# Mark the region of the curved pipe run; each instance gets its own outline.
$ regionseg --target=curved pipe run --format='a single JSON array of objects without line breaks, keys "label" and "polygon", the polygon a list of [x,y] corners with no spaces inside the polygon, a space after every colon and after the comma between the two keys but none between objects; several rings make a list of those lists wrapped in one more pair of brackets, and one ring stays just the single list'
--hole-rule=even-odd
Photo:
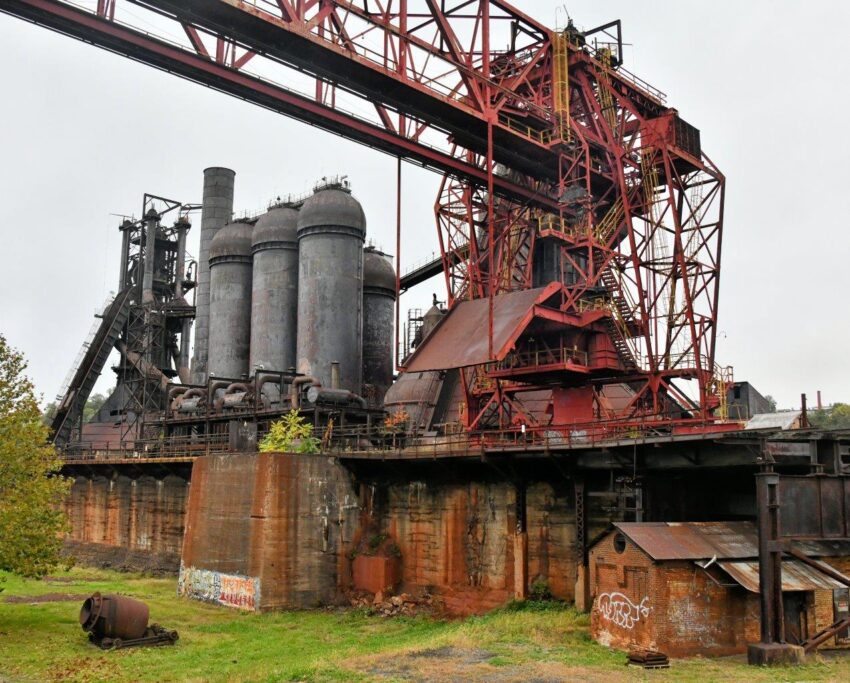
[{"label": "curved pipe run", "polygon": [[294,379],[290,386],[290,392],[291,406],[295,409],[300,408],[300,390],[303,385],[309,385],[318,387],[322,387],[320,381],[316,378],[312,376],[301,376]]}]

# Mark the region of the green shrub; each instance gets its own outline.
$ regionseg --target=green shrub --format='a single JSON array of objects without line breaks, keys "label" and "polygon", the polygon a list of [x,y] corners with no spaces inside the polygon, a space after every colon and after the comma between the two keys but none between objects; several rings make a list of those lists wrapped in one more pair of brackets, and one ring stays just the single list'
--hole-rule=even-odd
[{"label": "green shrub", "polygon": [[537,577],[532,583],[529,590],[529,598],[534,601],[546,601],[551,600],[553,596],[546,580],[541,577]]},{"label": "green shrub", "polygon": [[285,452],[307,454],[318,453],[320,442],[313,435],[312,426],[299,413],[296,409],[292,409],[279,420],[273,423],[265,437],[260,441],[259,448],[260,452]]}]

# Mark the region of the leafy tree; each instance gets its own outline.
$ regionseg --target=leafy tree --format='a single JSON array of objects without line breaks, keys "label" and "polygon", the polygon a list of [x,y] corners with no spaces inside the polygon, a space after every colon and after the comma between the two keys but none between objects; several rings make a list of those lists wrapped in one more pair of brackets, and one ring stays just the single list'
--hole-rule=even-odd
[{"label": "leafy tree", "polygon": [[[101,408],[108,398],[111,391],[106,394],[99,393],[91,395],[84,406],[83,415],[83,422],[89,422]],[[57,403],[54,401],[45,405],[43,413],[43,419],[44,423],[49,425],[54,418],[57,408]]]},{"label": "leafy tree", "polygon": [[768,405],[768,410],[765,412],[772,413],[777,412],[777,402],[772,395],[765,395],[764,397]]},{"label": "leafy tree", "polygon": [[850,429],[850,405],[842,403],[836,403],[830,407],[809,412],[807,416],[812,427],[823,429]]},{"label": "leafy tree", "polygon": [[59,505],[67,494],[70,483],[57,474],[61,464],[52,446],[48,441],[49,429],[43,422],[31,381],[25,376],[26,363],[22,355],[8,344],[4,336],[0,335],[0,569],[30,577],[42,576],[59,564],[63,533],[67,527],[67,521]]},{"label": "leafy tree", "polygon": [[87,422],[93,418],[94,416],[100,409],[106,401],[109,395],[98,393],[90,396],[85,405],[83,413],[83,421]]},{"label": "leafy tree", "polygon": [[43,412],[42,420],[46,425],[50,425],[52,421],[55,416],[57,408],[57,402],[53,401],[45,405]]},{"label": "leafy tree", "polygon": [[271,424],[268,434],[260,441],[259,448],[261,452],[318,453],[320,441],[313,436],[312,426],[299,413],[296,409],[292,409],[279,420]]}]

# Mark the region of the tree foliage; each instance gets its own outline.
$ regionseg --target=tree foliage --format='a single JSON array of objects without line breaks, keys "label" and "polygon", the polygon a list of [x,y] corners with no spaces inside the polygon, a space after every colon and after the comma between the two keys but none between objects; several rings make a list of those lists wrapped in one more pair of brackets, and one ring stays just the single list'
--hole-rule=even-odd
[{"label": "tree foliage", "polygon": [[316,453],[319,449],[319,440],[313,436],[312,426],[301,416],[297,410],[293,409],[286,414],[279,420],[271,424],[268,434],[260,441],[259,448],[260,452]]},{"label": "tree foliage", "polygon": [[810,423],[813,427],[821,429],[850,429],[850,405],[842,403],[837,403],[827,408],[817,410],[809,411],[807,416]]},{"label": "tree foliage", "polygon": [[20,353],[8,345],[4,336],[0,335],[0,569],[31,577],[42,576],[59,564],[63,533],[68,523],[59,505],[67,494],[70,483],[58,475],[60,462],[52,446],[48,443],[49,429],[43,422],[32,384],[25,374],[26,362]]},{"label": "tree foliage", "polygon": [[772,395],[765,395],[764,397],[768,405],[767,413],[773,413],[777,412],[777,402]]},{"label": "tree foliage", "polygon": [[[83,411],[83,422],[87,422],[93,418],[107,400],[112,391],[110,391],[105,394],[97,393],[90,396],[85,405]],[[43,413],[43,421],[49,425],[52,421],[56,413],[57,407],[57,403],[54,401],[45,405]]]}]

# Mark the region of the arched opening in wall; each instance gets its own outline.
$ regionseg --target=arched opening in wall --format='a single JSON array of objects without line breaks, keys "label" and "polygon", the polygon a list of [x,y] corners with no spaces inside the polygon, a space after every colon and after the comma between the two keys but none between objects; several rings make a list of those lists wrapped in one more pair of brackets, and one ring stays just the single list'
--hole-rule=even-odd
[{"label": "arched opening in wall", "polygon": [[626,540],[625,536],[621,533],[617,533],[613,540],[613,544],[614,548],[617,553],[623,553],[626,548]]}]

